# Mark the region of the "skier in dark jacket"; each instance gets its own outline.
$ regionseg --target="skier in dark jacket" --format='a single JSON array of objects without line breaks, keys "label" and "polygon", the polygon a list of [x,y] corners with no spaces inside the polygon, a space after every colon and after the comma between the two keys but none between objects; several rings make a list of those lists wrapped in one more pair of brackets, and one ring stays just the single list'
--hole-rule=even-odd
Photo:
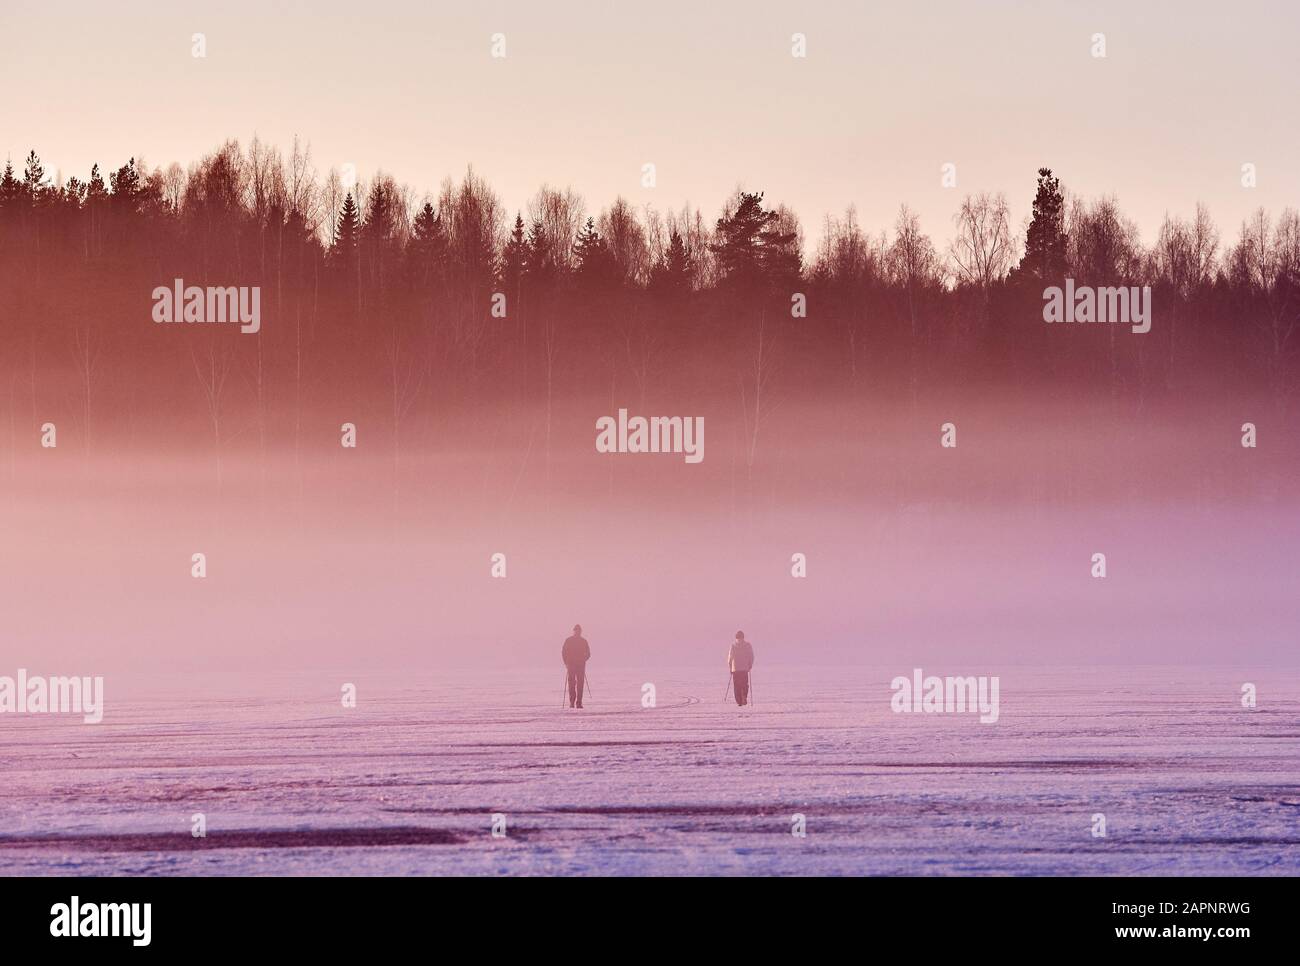
[{"label": "skier in dark jacket", "polygon": [[567,685],[570,707],[582,708],[583,691],[585,680],[585,665],[591,655],[590,646],[582,634],[581,625],[574,625],[573,634],[564,641],[561,654],[567,670]]}]

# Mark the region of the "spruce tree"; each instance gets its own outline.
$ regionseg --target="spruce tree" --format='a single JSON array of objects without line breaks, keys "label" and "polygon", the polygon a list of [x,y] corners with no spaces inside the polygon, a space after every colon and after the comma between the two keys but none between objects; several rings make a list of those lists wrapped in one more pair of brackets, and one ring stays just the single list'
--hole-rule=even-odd
[{"label": "spruce tree", "polygon": [[7,161],[3,175],[0,179],[0,208],[9,208],[23,195],[23,185],[15,176],[12,161]]},{"label": "spruce tree", "polygon": [[550,248],[543,223],[536,219],[531,225],[526,245],[525,275],[531,287],[535,290],[545,289],[556,281],[558,271],[550,255]]},{"label": "spruce tree", "polygon": [[348,191],[340,211],[331,248],[331,257],[344,261],[356,254],[360,227],[358,210],[352,194]]},{"label": "spruce tree", "polygon": [[441,215],[435,211],[431,203],[426,202],[422,209],[418,212],[412,224],[412,238],[409,252],[416,277],[426,281],[432,278],[440,277],[444,269],[447,256],[447,238]]},{"label": "spruce tree", "polygon": [[361,226],[361,236],[371,250],[381,250],[388,247],[394,239],[398,209],[398,203],[395,193],[395,186],[388,180],[381,176],[374,181],[367,197],[365,217]]},{"label": "spruce tree", "polygon": [[513,230],[503,250],[502,257],[502,278],[509,294],[517,293],[519,283],[526,269],[529,246],[525,237],[524,225],[521,215],[517,213]]},{"label": "spruce tree", "polygon": [[679,293],[688,290],[691,285],[691,253],[686,247],[680,233],[674,230],[671,234],[669,247],[652,274],[651,285],[658,290],[670,293]]},{"label": "spruce tree", "polygon": [[573,251],[575,258],[575,275],[581,284],[593,288],[602,288],[613,282],[615,275],[615,267],[613,258],[608,246],[596,228],[593,219],[589,217],[584,227],[579,233]]}]

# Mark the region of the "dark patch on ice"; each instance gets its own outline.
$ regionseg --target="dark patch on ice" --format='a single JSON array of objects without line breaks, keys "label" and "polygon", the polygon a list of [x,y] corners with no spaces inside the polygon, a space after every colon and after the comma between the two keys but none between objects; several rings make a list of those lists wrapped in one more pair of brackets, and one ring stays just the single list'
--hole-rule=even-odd
[{"label": "dark patch on ice", "polygon": [[201,850],[254,848],[259,849],[334,848],[435,845],[456,845],[468,840],[464,835],[444,829],[416,827],[344,827],[342,828],[213,830],[204,837],[194,837],[187,833],[115,833],[82,835],[0,836],[0,848],[36,848],[69,849],[97,852],[184,852]]},{"label": "dark patch on ice", "polygon": [[721,744],[718,740],[709,739],[689,740],[679,739],[675,740],[613,740],[567,741],[468,743],[460,744],[455,747],[498,748],[516,749],[521,748],[601,747],[671,746],[702,745]]},{"label": "dark patch on ice", "polygon": [[[680,805],[570,806],[558,806],[534,809],[512,809],[509,814],[520,815],[583,815],[647,817],[656,816],[704,817],[711,816],[736,816],[763,817],[810,809],[812,805],[771,804],[757,805],[686,804]],[[439,808],[429,807],[393,808],[383,810],[388,812],[450,815],[469,814],[480,815],[492,812],[496,806]],[[836,806],[839,811],[852,810]]]},{"label": "dark patch on ice", "polygon": [[1300,800],[1286,799],[1278,799],[1261,796],[1237,796],[1229,796],[1232,801],[1252,803],[1257,803],[1274,804],[1295,807],[1300,807]]},{"label": "dark patch on ice", "polygon": [[[785,818],[796,813],[815,813],[822,822],[864,816],[885,819],[917,815],[964,816],[983,814],[998,816],[1005,814],[1006,804],[1000,801],[905,801],[879,796],[864,799],[823,802],[740,804],[678,804],[560,805],[527,809],[507,809],[496,803],[468,807],[460,806],[443,807],[431,806],[394,807],[380,809],[386,813],[452,816],[467,815],[482,815],[495,811],[507,811],[513,815],[542,816],[581,815],[626,818],[749,818],[763,820],[775,817]],[[1074,802],[1050,801],[1045,802],[1017,801],[1015,808],[1022,814],[1050,812],[1080,807]]]},{"label": "dark patch on ice", "polygon": [[1264,846],[1268,847],[1300,845],[1300,838],[1277,838],[1249,836],[1251,837],[1183,837],[1168,839],[1146,838],[1133,838],[1125,837],[1123,841],[1125,845],[1147,845],[1206,846]]},{"label": "dark patch on ice", "polygon": [[674,805],[583,806],[559,806],[546,810],[554,814],[603,815],[616,816],[752,816],[759,817],[771,814],[784,814],[792,809],[796,811],[811,807],[806,805],[765,804],[757,805],[702,804],[698,805],[678,804]]},{"label": "dark patch on ice", "polygon": [[1014,769],[1038,770],[1107,769],[1138,770],[1159,767],[1167,767],[1176,763],[1170,760],[1112,759],[1079,759],[1010,760],[938,761],[874,761],[789,763],[812,768],[822,768],[830,765],[877,768],[920,769]]}]

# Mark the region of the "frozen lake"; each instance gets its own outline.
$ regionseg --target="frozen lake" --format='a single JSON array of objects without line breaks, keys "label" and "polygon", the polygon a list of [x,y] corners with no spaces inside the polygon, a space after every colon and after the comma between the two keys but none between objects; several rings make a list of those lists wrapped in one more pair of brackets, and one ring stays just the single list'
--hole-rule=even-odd
[{"label": "frozen lake", "polygon": [[[926,667],[926,673],[1000,675],[1000,717],[991,725],[970,714],[893,714],[888,682],[912,669],[756,669],[754,707],[723,704],[725,669],[611,670],[592,663],[593,695],[582,713],[560,708],[561,669],[373,675],[211,675],[191,680],[109,676],[104,722],[90,727],[77,716],[0,714],[4,793],[0,801],[0,874],[19,874],[1092,874],[1300,874],[1300,672],[1203,668],[1069,669]],[[1245,681],[1258,687],[1259,707],[1243,710],[1238,696]],[[338,697],[344,681],[358,685],[358,707],[345,710]],[[641,708],[642,686],[655,684],[657,707]],[[204,813],[207,837],[190,835],[193,814]],[[505,815],[505,837],[491,835],[494,812]],[[806,836],[791,835],[796,813],[805,816]],[[1092,835],[1097,813],[1105,815],[1106,837]]]}]

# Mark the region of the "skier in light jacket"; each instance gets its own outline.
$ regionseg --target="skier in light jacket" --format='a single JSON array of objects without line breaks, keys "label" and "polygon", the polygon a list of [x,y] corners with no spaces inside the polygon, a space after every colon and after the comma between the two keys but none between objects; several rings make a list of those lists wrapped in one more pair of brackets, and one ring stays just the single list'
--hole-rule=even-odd
[{"label": "skier in light jacket", "polygon": [[743,632],[738,630],[729,651],[727,660],[732,676],[735,698],[738,707],[747,705],[749,692],[749,675],[754,663],[754,651],[751,643],[745,640]]}]

